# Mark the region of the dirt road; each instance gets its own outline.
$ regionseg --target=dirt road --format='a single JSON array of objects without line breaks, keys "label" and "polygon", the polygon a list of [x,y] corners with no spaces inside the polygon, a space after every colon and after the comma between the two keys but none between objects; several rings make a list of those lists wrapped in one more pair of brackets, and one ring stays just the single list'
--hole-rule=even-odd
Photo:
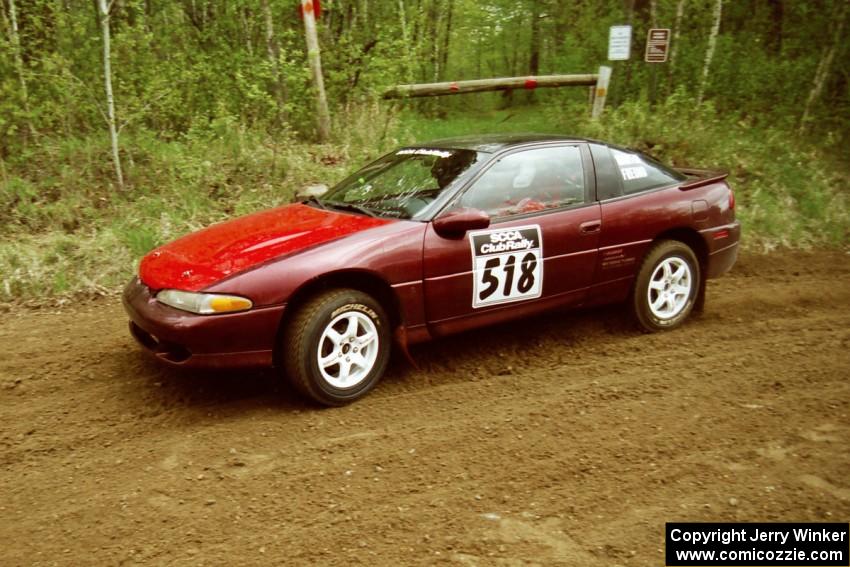
[{"label": "dirt road", "polygon": [[421,371],[395,360],[385,381],[368,398],[347,408],[321,410],[305,405],[270,373],[196,374],[164,369],[146,358],[129,338],[120,304],[112,300],[77,307],[4,313],[0,327],[0,519],[0,565],[173,564],[300,564],[661,565],[664,521],[848,521],[850,510],[850,255],[820,252],[743,257],[731,275],[710,283],[706,313],[676,332],[644,336],[625,325],[616,308],[551,316],[453,338],[414,349]]}]

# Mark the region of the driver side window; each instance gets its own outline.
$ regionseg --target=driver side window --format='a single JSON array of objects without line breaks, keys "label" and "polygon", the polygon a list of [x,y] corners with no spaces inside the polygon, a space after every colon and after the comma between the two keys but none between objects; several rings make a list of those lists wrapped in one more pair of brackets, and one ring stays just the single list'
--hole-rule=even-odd
[{"label": "driver side window", "polygon": [[586,201],[581,153],[578,146],[559,146],[527,150],[507,155],[492,166],[461,196],[459,206],[483,210],[494,218],[504,217],[577,204]]}]

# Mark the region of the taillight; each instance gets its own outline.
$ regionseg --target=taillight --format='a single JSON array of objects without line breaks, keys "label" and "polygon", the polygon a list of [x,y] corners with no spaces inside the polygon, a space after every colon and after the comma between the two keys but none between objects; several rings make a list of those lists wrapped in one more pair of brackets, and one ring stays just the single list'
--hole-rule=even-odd
[{"label": "taillight", "polygon": [[729,191],[729,209],[734,212],[735,206],[735,198],[733,190],[732,190],[730,186]]}]

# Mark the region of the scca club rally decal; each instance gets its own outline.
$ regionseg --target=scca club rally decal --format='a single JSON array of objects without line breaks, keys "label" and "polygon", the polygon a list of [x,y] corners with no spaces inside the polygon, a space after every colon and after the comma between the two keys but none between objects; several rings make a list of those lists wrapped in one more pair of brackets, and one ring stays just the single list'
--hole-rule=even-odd
[{"label": "scca club rally decal", "polygon": [[490,230],[469,232],[473,263],[473,307],[478,308],[498,304],[531,299],[540,297],[542,289],[543,263],[542,252],[542,240],[539,225]]}]

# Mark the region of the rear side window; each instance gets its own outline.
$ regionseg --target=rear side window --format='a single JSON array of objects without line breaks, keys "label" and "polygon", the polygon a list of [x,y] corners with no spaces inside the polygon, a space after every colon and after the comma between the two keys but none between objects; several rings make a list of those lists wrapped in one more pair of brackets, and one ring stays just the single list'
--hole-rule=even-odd
[{"label": "rear side window", "polygon": [[622,192],[622,184],[620,180],[620,173],[612,157],[608,147],[598,144],[591,143],[590,147],[596,175],[596,186],[597,200],[602,201],[621,196]]},{"label": "rear side window", "polygon": [[624,194],[631,194],[647,190],[674,184],[684,180],[685,176],[666,167],[645,155],[635,152],[626,151],[610,147],[611,154],[616,162],[616,166],[619,171],[623,187]]}]

